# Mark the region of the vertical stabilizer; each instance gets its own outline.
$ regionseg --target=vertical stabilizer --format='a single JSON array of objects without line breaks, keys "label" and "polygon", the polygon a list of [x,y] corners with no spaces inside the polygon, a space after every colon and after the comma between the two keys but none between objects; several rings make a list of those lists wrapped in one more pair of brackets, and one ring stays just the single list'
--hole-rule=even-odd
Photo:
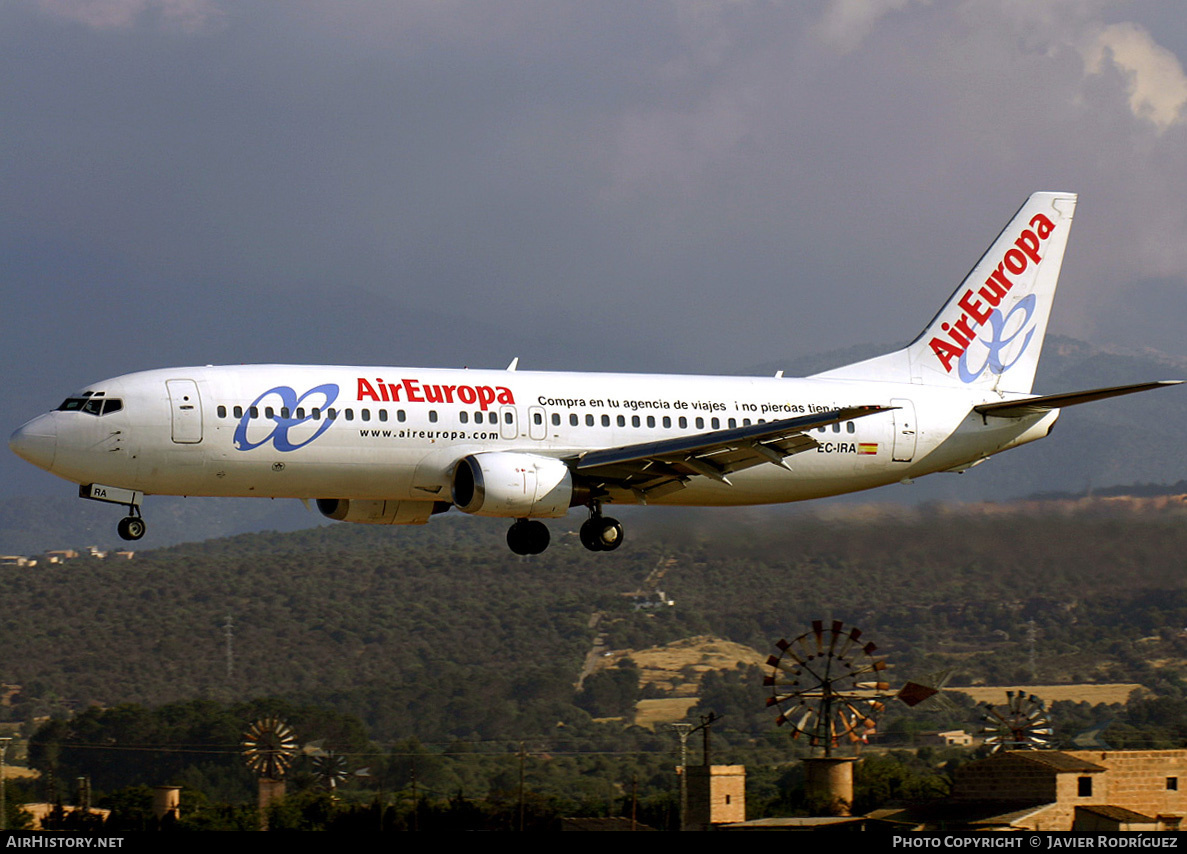
[{"label": "vertical stabilizer", "polygon": [[1032,194],[920,336],[900,351],[823,373],[820,377],[893,381],[937,385],[966,386],[1025,393],[1031,391],[1065,251],[1077,197],[1071,193],[1044,192]]}]

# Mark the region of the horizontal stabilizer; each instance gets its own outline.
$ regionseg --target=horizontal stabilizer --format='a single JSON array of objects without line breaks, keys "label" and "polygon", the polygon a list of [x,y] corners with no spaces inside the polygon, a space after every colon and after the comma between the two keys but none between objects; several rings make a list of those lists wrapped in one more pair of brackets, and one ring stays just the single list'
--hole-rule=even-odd
[{"label": "horizontal stabilizer", "polygon": [[997,402],[975,406],[974,410],[981,414],[1003,417],[1021,417],[1043,413],[1055,409],[1179,384],[1184,381],[1176,380],[1166,380],[1137,384],[1042,396],[1027,399]]}]

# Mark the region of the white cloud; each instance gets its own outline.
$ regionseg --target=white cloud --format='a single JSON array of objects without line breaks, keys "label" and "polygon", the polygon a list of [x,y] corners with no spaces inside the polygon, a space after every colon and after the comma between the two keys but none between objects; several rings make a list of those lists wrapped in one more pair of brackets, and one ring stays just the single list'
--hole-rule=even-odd
[{"label": "white cloud", "polygon": [[223,13],[213,0],[38,0],[38,7],[52,16],[103,31],[127,29],[134,27],[146,17],[155,16],[163,27],[191,33],[203,31],[221,25]]},{"label": "white cloud", "polygon": [[1183,121],[1184,106],[1187,102],[1187,80],[1180,62],[1173,52],[1158,44],[1147,30],[1130,21],[1105,27],[1097,32],[1082,49],[1087,70],[1091,74],[1103,74],[1110,65],[1125,76],[1130,108],[1134,116],[1151,121],[1161,132]]},{"label": "white cloud", "polygon": [[876,23],[886,15],[904,10],[913,0],[831,0],[817,29],[821,39],[843,53],[855,50],[872,31]]}]

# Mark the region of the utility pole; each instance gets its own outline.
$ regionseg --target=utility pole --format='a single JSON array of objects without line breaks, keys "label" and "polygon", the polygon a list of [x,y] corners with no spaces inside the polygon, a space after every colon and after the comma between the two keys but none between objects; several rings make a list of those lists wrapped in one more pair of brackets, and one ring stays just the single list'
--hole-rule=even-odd
[{"label": "utility pole", "polygon": [[0,737],[0,831],[7,831],[6,781],[5,776],[6,752],[12,737]]},{"label": "utility pole", "polygon": [[676,734],[680,741],[679,783],[680,787],[679,810],[679,829],[684,830],[687,807],[687,780],[686,775],[687,741],[694,728],[688,723],[674,723],[669,725]]},{"label": "utility pole", "polygon": [[233,663],[234,659],[233,650],[233,628],[232,615],[228,614],[226,618],[226,622],[224,626],[225,644],[226,674],[226,678],[229,683],[232,678],[233,674]]}]

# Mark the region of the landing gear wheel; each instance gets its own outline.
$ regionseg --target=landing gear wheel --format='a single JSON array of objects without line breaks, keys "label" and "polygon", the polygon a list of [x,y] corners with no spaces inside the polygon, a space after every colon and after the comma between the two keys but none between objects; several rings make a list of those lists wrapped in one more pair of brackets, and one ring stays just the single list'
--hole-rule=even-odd
[{"label": "landing gear wheel", "polygon": [[583,545],[590,551],[612,551],[620,546],[624,536],[624,531],[622,526],[616,519],[594,515],[582,525],[579,531],[579,538]]},{"label": "landing gear wheel", "polygon": [[586,549],[594,552],[603,550],[600,536],[601,528],[601,520],[599,516],[588,520],[582,524],[579,530],[579,538],[582,544]]},{"label": "landing gear wheel", "polygon": [[120,537],[125,540],[132,541],[141,539],[144,535],[146,531],[146,524],[142,518],[134,516],[129,516],[120,520],[117,526],[117,531]]},{"label": "landing gear wheel", "polygon": [[548,528],[541,522],[533,520],[521,519],[512,524],[507,534],[507,543],[512,552],[521,555],[530,555],[543,553],[550,543],[550,534]]}]

